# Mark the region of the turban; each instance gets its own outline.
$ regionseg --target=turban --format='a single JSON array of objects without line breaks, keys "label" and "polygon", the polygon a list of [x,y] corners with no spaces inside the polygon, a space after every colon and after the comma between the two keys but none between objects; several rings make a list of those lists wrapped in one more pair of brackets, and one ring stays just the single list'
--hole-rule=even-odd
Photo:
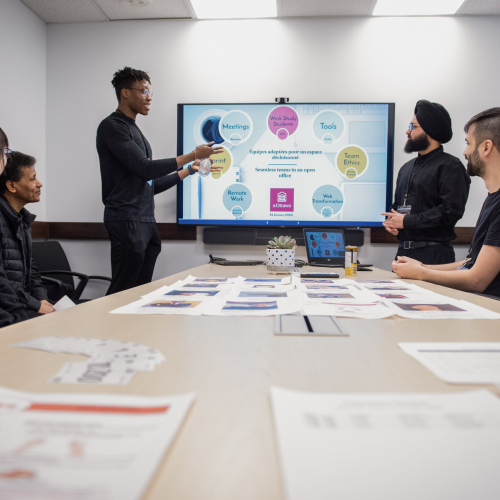
[{"label": "turban", "polygon": [[418,122],[426,134],[440,143],[446,143],[450,141],[453,135],[450,115],[442,105],[437,103],[432,103],[426,100],[419,100],[416,105],[415,110],[415,115]]}]

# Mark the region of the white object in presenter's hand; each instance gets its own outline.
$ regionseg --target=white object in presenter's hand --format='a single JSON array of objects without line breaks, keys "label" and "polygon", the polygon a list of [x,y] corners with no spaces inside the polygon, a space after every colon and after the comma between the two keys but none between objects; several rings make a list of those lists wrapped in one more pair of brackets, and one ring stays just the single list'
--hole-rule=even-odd
[{"label": "white object in presenter's hand", "polygon": [[203,177],[205,177],[209,175],[211,170],[211,166],[212,164],[210,159],[202,159],[200,163],[198,170],[198,174]]}]

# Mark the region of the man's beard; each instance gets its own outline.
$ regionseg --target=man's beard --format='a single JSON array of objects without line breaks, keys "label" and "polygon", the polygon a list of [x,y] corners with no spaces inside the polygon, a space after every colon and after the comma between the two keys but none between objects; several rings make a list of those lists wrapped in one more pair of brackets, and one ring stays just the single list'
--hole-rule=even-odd
[{"label": "man's beard", "polygon": [[483,160],[479,156],[478,149],[477,147],[471,155],[467,157],[467,165],[466,170],[467,174],[471,177],[475,176],[482,177],[484,176],[485,164]]},{"label": "man's beard", "polygon": [[408,138],[407,142],[405,145],[404,150],[406,153],[410,153],[422,151],[427,149],[430,145],[429,139],[427,135],[424,133],[414,139]]}]

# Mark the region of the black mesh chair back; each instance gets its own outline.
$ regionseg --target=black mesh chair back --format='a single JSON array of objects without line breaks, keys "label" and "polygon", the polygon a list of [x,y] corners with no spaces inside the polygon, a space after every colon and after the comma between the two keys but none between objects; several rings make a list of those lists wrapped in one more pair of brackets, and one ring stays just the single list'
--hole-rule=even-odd
[{"label": "black mesh chair back", "polygon": [[[62,247],[58,241],[46,241],[42,242],[32,242],[32,255],[39,272],[54,270],[71,271],[71,269],[65,253]],[[73,289],[75,288],[74,280],[73,276],[64,274],[50,274],[51,277],[61,281]]]},{"label": "black mesh chair back", "polygon": [[[42,277],[42,281],[48,292],[49,299],[56,302],[66,295],[77,304],[88,301],[80,298],[89,280],[101,280],[111,283],[111,278],[103,276],[90,276],[77,272],[72,271],[64,251],[62,247],[58,241],[32,242],[32,252],[34,261]],[[79,278],[75,287],[74,277]]]}]

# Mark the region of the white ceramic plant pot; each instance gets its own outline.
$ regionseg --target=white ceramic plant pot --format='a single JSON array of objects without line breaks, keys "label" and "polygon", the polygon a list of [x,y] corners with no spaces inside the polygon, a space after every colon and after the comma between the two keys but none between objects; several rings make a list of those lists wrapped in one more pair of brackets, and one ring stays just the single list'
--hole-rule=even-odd
[{"label": "white ceramic plant pot", "polygon": [[288,273],[292,272],[295,266],[295,249],[266,249],[267,259],[267,271],[274,274],[281,273]]}]

